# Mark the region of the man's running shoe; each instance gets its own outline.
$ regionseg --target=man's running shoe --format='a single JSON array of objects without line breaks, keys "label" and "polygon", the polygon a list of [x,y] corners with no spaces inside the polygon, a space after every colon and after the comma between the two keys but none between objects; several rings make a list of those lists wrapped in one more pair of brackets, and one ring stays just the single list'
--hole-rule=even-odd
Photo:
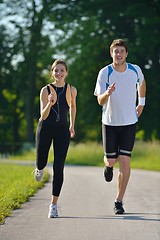
[{"label": "man's running shoe", "polygon": [[121,201],[117,201],[113,204],[115,204],[114,209],[114,213],[117,214],[123,214],[125,211],[123,207],[123,203]]},{"label": "man's running shoe", "polygon": [[35,180],[39,182],[43,177],[43,170],[38,170],[37,167],[34,171],[34,176]]},{"label": "man's running shoe", "polygon": [[49,209],[48,218],[57,218],[58,217],[58,213],[57,206],[56,204],[50,204]]},{"label": "man's running shoe", "polygon": [[113,175],[113,167],[109,167],[105,166],[104,173],[105,180],[108,182],[112,181]]}]

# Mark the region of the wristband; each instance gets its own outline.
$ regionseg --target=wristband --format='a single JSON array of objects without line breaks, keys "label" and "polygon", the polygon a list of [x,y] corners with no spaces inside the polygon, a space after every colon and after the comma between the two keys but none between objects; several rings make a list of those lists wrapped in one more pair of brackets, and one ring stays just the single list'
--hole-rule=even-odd
[{"label": "wristband", "polygon": [[144,106],[145,104],[145,97],[139,97],[138,100],[138,105]]}]

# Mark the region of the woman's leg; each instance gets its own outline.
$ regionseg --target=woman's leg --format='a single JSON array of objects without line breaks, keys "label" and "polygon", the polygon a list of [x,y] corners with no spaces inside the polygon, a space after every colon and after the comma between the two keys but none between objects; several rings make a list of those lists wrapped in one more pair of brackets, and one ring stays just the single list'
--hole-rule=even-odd
[{"label": "woman's leg", "polygon": [[53,144],[54,150],[54,154],[53,173],[53,177],[52,192],[52,196],[51,203],[56,204],[57,204],[58,198],[59,197],[63,182],[63,175],[64,165],[67,154],[68,149],[70,140],[70,135],[69,131],[68,126],[63,127],[61,126],[57,131],[56,138],[55,136]]},{"label": "woman's leg", "polygon": [[36,166],[38,170],[40,170],[44,169],[47,164],[49,150],[51,145],[52,139],[52,133],[50,127],[44,124],[43,125],[43,121],[38,123],[36,134]]}]

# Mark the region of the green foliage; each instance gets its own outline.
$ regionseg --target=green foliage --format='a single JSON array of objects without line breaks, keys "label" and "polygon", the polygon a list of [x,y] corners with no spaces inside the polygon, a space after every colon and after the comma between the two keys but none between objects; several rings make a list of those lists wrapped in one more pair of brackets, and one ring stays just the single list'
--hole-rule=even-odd
[{"label": "green foliage", "polygon": [[145,133],[144,130],[139,130],[136,134],[136,139],[139,140],[144,140]]},{"label": "green foliage", "polygon": [[15,209],[20,208],[22,203],[26,202],[29,198],[30,197],[34,195],[37,190],[43,186],[45,182],[47,182],[49,178],[49,175],[46,171],[44,176],[43,181],[37,183],[33,178],[33,173],[32,175],[33,167],[21,165],[6,164],[0,163],[0,171],[1,175],[0,182],[0,223],[1,225],[4,221],[5,216],[10,216],[10,215],[13,209]]},{"label": "green foliage", "polygon": [[82,0],[70,0],[57,2],[50,1],[13,1],[5,0],[0,6],[1,17],[0,26],[1,33],[0,38],[1,45],[0,52],[0,80],[0,144],[6,142],[11,144],[28,141],[33,143],[37,123],[39,116],[39,93],[41,88],[50,81],[49,76],[50,66],[54,58],[65,58],[69,67],[69,72],[68,81],[78,89],[77,104],[76,135],[75,141],[78,142],[84,140],[101,140],[101,107],[98,106],[96,99],[93,95],[95,85],[98,72],[102,67],[111,62],[109,54],[109,46],[114,38],[123,38],[128,41],[129,49],[128,62],[132,62],[137,64],[143,69],[147,84],[147,99],[145,108],[138,124],[138,131],[144,131],[144,140],[160,139],[160,116],[157,111],[160,100],[160,84],[159,57],[160,47],[159,43],[160,35],[160,6],[159,1],[155,0],[129,1],[123,1],[123,5],[119,0],[94,0],[90,1]]},{"label": "green foliage", "polygon": [[[109,45],[114,38],[123,38],[127,40],[129,45],[129,52],[128,61],[138,64],[143,70],[147,83],[147,103],[144,112],[139,121],[139,128],[145,132],[145,139],[151,139],[152,133],[156,131],[156,137],[160,139],[160,125],[158,124],[160,116],[156,114],[157,104],[160,99],[159,91],[160,85],[158,80],[160,76],[159,67],[159,42],[160,34],[158,30],[160,27],[160,20],[159,16],[160,12],[160,6],[158,1],[134,1],[130,2],[126,1],[122,3],[116,0],[112,1],[97,1],[87,2],[83,0],[79,1],[75,1],[76,6],[73,6],[72,11],[67,11],[59,10],[65,22],[63,29],[65,34],[71,27],[71,20],[67,22],[68,16],[75,18],[72,22],[72,34],[60,45],[68,58],[72,60],[70,71],[70,75],[78,89],[79,95],[79,111],[77,124],[78,134],[82,140],[88,138],[87,132],[88,126],[92,126],[93,129],[97,128],[97,132],[100,140],[100,132],[97,124],[101,114],[94,100],[93,93],[97,75],[99,70],[106,64],[110,63],[111,59],[109,55]],[[74,17],[74,12],[77,7],[78,13]],[[155,112],[156,117],[153,118],[153,112]]]}]

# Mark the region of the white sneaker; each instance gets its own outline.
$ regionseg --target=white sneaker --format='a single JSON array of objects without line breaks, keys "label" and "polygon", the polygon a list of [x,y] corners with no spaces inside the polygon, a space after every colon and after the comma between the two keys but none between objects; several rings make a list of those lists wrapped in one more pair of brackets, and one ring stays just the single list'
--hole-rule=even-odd
[{"label": "white sneaker", "polygon": [[49,209],[48,218],[57,218],[58,216],[57,205],[55,204],[50,204]]},{"label": "white sneaker", "polygon": [[34,176],[35,180],[39,182],[42,178],[43,176],[43,170],[39,170],[36,168],[34,172]]}]

